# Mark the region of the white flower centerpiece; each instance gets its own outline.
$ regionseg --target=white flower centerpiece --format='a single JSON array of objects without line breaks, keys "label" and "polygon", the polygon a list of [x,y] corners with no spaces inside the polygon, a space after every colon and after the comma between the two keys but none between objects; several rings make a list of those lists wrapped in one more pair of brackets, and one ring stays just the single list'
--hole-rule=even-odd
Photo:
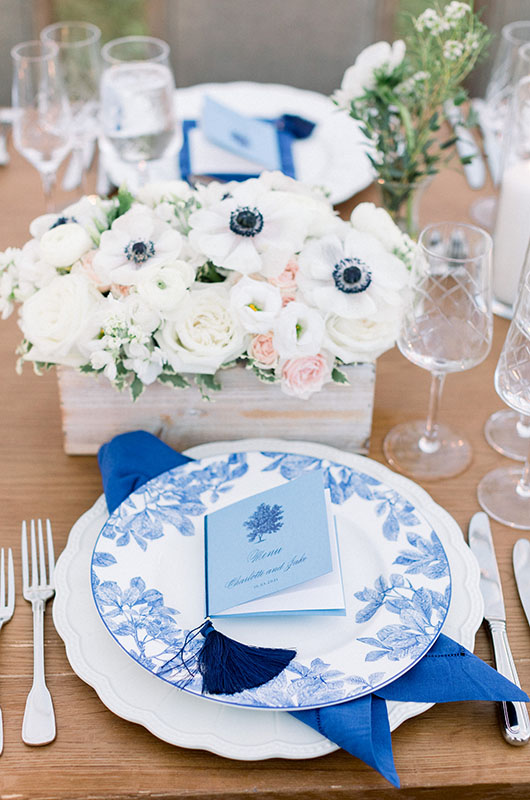
[{"label": "white flower centerpiece", "polygon": [[[212,183],[192,189],[181,181],[146,186],[134,197],[122,189],[113,200],[87,196],[58,215],[43,215],[30,224],[31,239],[20,249],[10,248],[0,256],[0,312],[5,319],[20,304],[19,323],[24,337],[19,349],[19,367],[31,361],[38,373],[54,364],[91,375],[119,390],[128,390],[134,400],[158,383],[184,390],[194,381],[206,398],[222,388],[221,371],[238,366],[258,384],[278,384],[281,394],[300,400],[316,396],[327,384],[348,384],[346,365],[372,362],[394,344],[408,281],[413,242],[398,230],[386,212],[366,203],[357,206],[348,222],[340,219],[322,194],[278,173],[264,173],[260,178],[238,183]],[[237,425],[230,435],[243,435]]]}]

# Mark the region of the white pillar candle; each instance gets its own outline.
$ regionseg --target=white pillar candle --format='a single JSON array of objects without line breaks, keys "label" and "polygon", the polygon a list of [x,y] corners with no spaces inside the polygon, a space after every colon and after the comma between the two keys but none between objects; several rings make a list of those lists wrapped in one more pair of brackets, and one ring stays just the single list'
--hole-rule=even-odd
[{"label": "white pillar candle", "polygon": [[518,159],[505,170],[503,175],[493,242],[493,294],[496,299],[510,306],[515,302],[518,284],[530,236],[530,161]]}]

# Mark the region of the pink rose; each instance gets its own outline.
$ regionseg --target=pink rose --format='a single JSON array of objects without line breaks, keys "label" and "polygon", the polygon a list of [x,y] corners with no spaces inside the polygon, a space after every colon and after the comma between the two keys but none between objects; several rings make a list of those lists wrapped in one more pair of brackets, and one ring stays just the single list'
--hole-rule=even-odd
[{"label": "pink rose", "polygon": [[306,399],[322,388],[324,384],[331,380],[332,364],[332,359],[320,353],[315,355],[289,359],[283,363],[281,387],[286,394],[302,399]]},{"label": "pink rose", "polygon": [[296,277],[299,267],[295,259],[291,259],[281,274],[275,277],[270,278],[269,282],[276,286],[280,287],[282,289],[294,289],[297,285]]},{"label": "pink rose", "polygon": [[294,294],[287,293],[283,294],[282,292],[282,307],[284,307],[290,303],[295,301],[296,299],[296,295]]},{"label": "pink rose", "polygon": [[278,360],[278,354],[274,347],[272,332],[265,334],[260,334],[253,337],[248,348],[248,353],[251,358],[255,359],[256,366],[266,368],[270,368],[275,366]]},{"label": "pink rose", "polygon": [[99,273],[93,264],[93,259],[97,252],[95,249],[87,252],[74,264],[71,271],[74,273],[78,273],[82,274],[92,282],[100,292],[107,292],[110,288],[107,277]]}]

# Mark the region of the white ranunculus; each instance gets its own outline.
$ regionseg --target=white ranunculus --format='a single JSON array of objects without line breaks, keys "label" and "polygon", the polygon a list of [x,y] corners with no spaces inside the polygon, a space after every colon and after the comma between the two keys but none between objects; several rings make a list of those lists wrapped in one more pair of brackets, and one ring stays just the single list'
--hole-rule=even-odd
[{"label": "white ranunculus", "polygon": [[224,288],[216,285],[191,292],[181,305],[177,320],[167,320],[155,335],[161,349],[171,366],[178,372],[214,374],[220,366],[233,360],[244,352],[247,340],[244,330],[230,306],[229,292]]},{"label": "white ranunculus", "polygon": [[280,289],[266,282],[252,279],[244,275],[233,287],[230,291],[230,300],[231,306],[245,330],[252,333],[265,333],[271,329],[274,321],[282,306],[282,298]]},{"label": "white ranunculus", "polygon": [[342,81],[341,88],[334,93],[333,97],[340,107],[349,109],[350,102],[357,99],[363,95],[365,91],[375,87],[375,70],[384,69],[389,74],[401,64],[405,55],[406,46],[403,40],[396,40],[392,45],[384,41],[377,42],[364,49],[357,57],[355,63],[346,70]]},{"label": "white ranunculus", "polygon": [[49,230],[41,236],[39,252],[42,260],[56,268],[64,268],[69,267],[93,247],[93,243],[88,233],[80,224],[73,222],[60,225]]},{"label": "white ranunculus", "polygon": [[352,212],[350,219],[353,227],[360,231],[366,232],[376,237],[383,245],[390,252],[403,246],[403,234],[394,222],[388,212],[384,209],[380,207],[376,207],[374,203],[364,202],[356,206]]},{"label": "white ranunculus", "polygon": [[324,322],[322,316],[316,309],[312,308],[301,302],[294,301],[289,303],[282,309],[275,322],[273,329],[273,339],[274,347],[281,359],[310,355],[315,355],[319,352],[322,342],[324,331]]},{"label": "white ranunculus", "polygon": [[153,208],[165,200],[177,199],[186,201],[192,197],[193,193],[192,189],[186,181],[178,180],[170,180],[166,181],[160,181],[152,182],[138,189],[136,196],[139,201],[147,206]]},{"label": "white ranunculus", "polygon": [[332,314],[326,320],[323,347],[345,363],[355,363],[372,361],[394,345],[399,332],[401,317],[401,308],[387,306],[371,318],[351,319]]},{"label": "white ranunculus", "polygon": [[66,275],[56,277],[53,281],[26,300],[21,309],[20,326],[26,339],[33,345],[24,358],[28,360],[78,366],[86,362],[86,349],[89,341],[95,337],[99,329],[99,313],[104,303],[104,298],[87,279],[79,275]]},{"label": "white ranunculus", "polygon": [[176,260],[168,264],[145,268],[140,272],[136,288],[139,296],[153,309],[159,312],[160,316],[167,319],[174,318],[178,311],[178,306],[184,298],[195,277],[195,271],[187,262]]}]

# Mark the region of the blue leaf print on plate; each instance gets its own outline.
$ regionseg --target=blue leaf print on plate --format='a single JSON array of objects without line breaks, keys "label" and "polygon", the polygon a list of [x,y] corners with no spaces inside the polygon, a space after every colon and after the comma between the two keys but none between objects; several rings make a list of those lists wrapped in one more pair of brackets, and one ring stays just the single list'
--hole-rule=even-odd
[{"label": "blue leaf print on plate", "polygon": [[411,532],[407,534],[407,540],[414,550],[403,550],[393,563],[406,566],[405,572],[409,574],[422,574],[429,578],[436,579],[449,575],[449,566],[447,560],[446,554],[436,533],[431,531],[430,541],[416,533]]}]

